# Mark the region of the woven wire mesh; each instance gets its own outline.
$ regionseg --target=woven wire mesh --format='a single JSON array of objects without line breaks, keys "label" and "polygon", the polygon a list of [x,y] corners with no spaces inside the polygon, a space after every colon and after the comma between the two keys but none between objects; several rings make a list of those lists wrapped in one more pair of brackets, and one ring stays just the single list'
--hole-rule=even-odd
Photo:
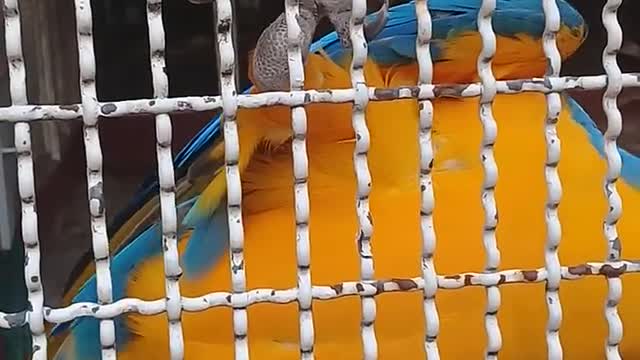
[{"label": "woven wire mesh", "polygon": [[[168,78],[164,71],[164,35],[161,0],[147,0],[151,70],[153,77],[154,98],[101,103],[96,97],[91,8],[89,0],[75,0],[82,104],[63,105],[32,105],[27,102],[25,79],[26,73],[21,46],[20,15],[17,0],[5,0],[5,26],[12,106],[0,108],[0,121],[14,122],[20,196],[22,207],[22,235],[25,247],[25,280],[30,308],[20,313],[0,313],[0,328],[15,328],[28,323],[33,339],[33,359],[45,359],[48,350],[44,322],[61,323],[86,315],[100,319],[100,338],[103,359],[116,359],[113,317],[131,312],[149,315],[167,312],[171,359],[184,358],[184,345],[181,322],[181,311],[193,312],[221,306],[233,308],[233,325],[236,359],[248,359],[247,306],[259,303],[298,303],[301,358],[314,358],[314,327],[311,302],[358,295],[362,300],[361,331],[364,359],[379,357],[375,332],[376,308],[375,296],[387,292],[422,291],[424,295],[425,349],[428,359],[438,359],[439,320],[435,302],[436,290],[480,286],[486,288],[486,358],[496,358],[503,344],[496,314],[500,307],[500,284],[545,282],[549,317],[547,325],[548,358],[562,359],[562,348],[559,338],[562,310],[558,295],[561,279],[572,280],[594,275],[606,276],[609,289],[605,312],[610,332],[606,344],[607,359],[620,359],[618,347],[622,337],[622,324],[616,307],[621,297],[621,274],[640,272],[640,263],[622,260],[616,226],[623,205],[614,185],[621,172],[621,160],[616,144],[623,122],[615,101],[623,87],[640,87],[640,73],[623,74],[615,61],[623,33],[615,14],[622,0],[609,0],[603,8],[603,20],[609,39],[602,58],[607,75],[559,78],[561,61],[555,38],[561,24],[556,0],[542,0],[546,20],[542,45],[549,64],[545,78],[495,81],[490,64],[496,50],[496,38],[490,21],[497,0],[483,0],[477,17],[483,46],[477,64],[481,82],[463,85],[432,85],[433,67],[430,54],[431,24],[427,0],[415,0],[418,29],[416,44],[419,75],[417,86],[379,89],[367,86],[363,68],[368,53],[363,28],[367,1],[352,0],[351,39],[354,54],[351,65],[352,89],[304,90],[304,75],[297,19],[299,0],[285,0],[291,91],[240,95],[236,92],[232,1],[215,0],[221,96],[168,98]],[[155,114],[166,298],[150,301],[128,298],[113,302],[102,178],[102,155],[98,130],[99,119],[139,113]],[[83,119],[93,250],[96,267],[98,303],[77,303],[58,309],[45,308],[40,272],[40,257],[30,130],[30,122],[49,119],[70,120]],[[255,108],[282,104],[292,108],[296,243],[298,286],[290,289],[247,289],[244,270],[241,180],[238,167],[239,145],[236,118],[238,108]],[[232,292],[215,292],[196,297],[181,297],[178,279],[182,272],[178,259],[174,168],[171,156],[171,113],[183,111],[207,111],[221,108],[224,127],[225,156]],[[368,199],[372,184],[366,158],[370,141],[364,113],[369,101],[383,101],[412,98],[420,102],[419,118],[420,168],[422,251],[422,275],[410,279],[375,280],[370,238],[373,231]],[[495,237],[498,221],[494,192],[498,177],[498,165],[493,156],[493,147],[498,128],[492,114],[492,102],[497,94],[510,94],[537,91],[547,96],[546,134],[547,156],[545,167],[548,195],[546,211],[547,233],[544,268],[499,270],[500,256]],[[433,113],[432,99],[443,97],[479,97],[483,134],[481,155],[485,180],[481,189],[485,221],[482,239],[486,252],[485,272],[439,275],[434,267],[436,236],[433,223],[434,195],[431,175],[433,155],[431,136]],[[306,103],[353,103],[352,123],[357,137],[353,162],[357,181],[356,209],[359,221],[358,245],[361,279],[332,285],[312,285],[310,267],[308,160],[306,152]],[[561,229],[557,212],[562,190],[557,170],[561,146],[555,130],[560,111],[560,92],[573,88],[605,90],[603,105],[608,121],[604,144],[608,170],[605,185],[610,209],[603,228],[610,252],[604,261],[562,266],[557,258]]]}]

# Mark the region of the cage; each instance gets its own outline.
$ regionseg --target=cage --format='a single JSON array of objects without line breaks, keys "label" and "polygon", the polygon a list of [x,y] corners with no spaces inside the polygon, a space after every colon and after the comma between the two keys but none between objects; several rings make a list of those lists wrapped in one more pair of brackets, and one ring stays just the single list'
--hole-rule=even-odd
[{"label": "cage", "polygon": [[[364,80],[356,65],[352,74],[354,89],[336,91],[331,95],[302,89],[302,64],[299,45],[290,43],[291,93],[235,94],[248,85],[246,53],[270,18],[235,16],[233,2],[216,0],[213,5],[194,5],[185,1],[91,2],[86,0],[47,2],[5,0],[4,13],[9,101],[0,110],[0,125],[9,131],[0,131],[0,188],[4,188],[0,226],[5,273],[23,266],[22,250],[29,259],[18,283],[5,285],[22,288],[31,308],[22,303],[1,308],[0,329],[28,328],[33,359],[46,358],[45,323],[65,321],[78,316],[97,316],[109,325],[111,316],[136,308],[151,312],[167,311],[170,318],[171,350],[173,358],[182,358],[181,311],[206,309],[195,300],[181,297],[175,276],[179,273],[175,228],[164,227],[167,292],[167,301],[111,300],[106,209],[121,208],[145,175],[156,167],[161,183],[162,218],[168,224],[175,223],[173,151],[183,146],[214,114],[226,113],[228,150],[232,155],[239,151],[232,126],[235,110],[278,104],[293,107],[292,127],[297,131],[292,149],[297,170],[296,194],[301,218],[307,216],[305,169],[304,103],[338,101],[353,102],[356,131],[367,131],[362,108],[370,101],[382,101]],[[470,284],[487,287],[488,306],[498,307],[500,284],[532,281],[549,283],[548,296],[555,297],[561,279],[575,279],[591,274],[611,274],[606,280],[615,287],[620,283],[619,274],[638,272],[638,263],[622,259],[612,239],[610,258],[578,267],[562,266],[557,260],[538,270],[496,270],[495,244],[489,243],[487,273],[465,274],[456,279],[439,274],[430,266],[407,287],[397,281],[376,281],[367,255],[362,259],[362,279],[343,282],[340,294],[331,286],[312,285],[305,263],[309,238],[298,244],[300,282],[296,289],[247,290],[243,285],[243,272],[234,273],[234,292],[206,294],[210,305],[235,308],[236,358],[248,358],[248,344],[241,334],[247,323],[244,306],[261,301],[299,301],[302,333],[299,346],[302,356],[313,356],[313,327],[311,301],[342,296],[361,296],[364,317],[371,317],[370,326],[362,326],[364,358],[376,358],[375,296],[380,291],[424,291],[426,318],[438,318],[433,295],[439,288],[459,288]],[[477,22],[485,44],[479,68],[482,80],[458,95],[481,97],[483,106],[491,106],[491,94],[527,91],[545,92],[550,102],[549,114],[557,111],[552,105],[561,90],[582,98],[602,129],[609,128],[607,159],[613,175],[607,179],[611,189],[619,170],[615,146],[621,125],[616,100],[623,88],[640,87],[638,73],[625,72],[638,66],[633,30],[623,45],[617,17],[622,2],[612,0],[602,4],[588,3],[581,11],[588,21],[597,21],[601,10],[606,31],[591,37],[594,45],[581,47],[580,53],[562,66],[563,73],[581,73],[580,77],[561,76],[553,35],[560,23],[554,0],[542,0],[546,15],[545,50],[552,62],[544,83],[524,79],[518,91],[493,78],[489,70],[493,53],[491,16],[496,0],[484,0]],[[84,199],[77,201],[82,219],[91,225],[70,238],[84,238],[84,247],[76,250],[79,258],[92,246],[97,269],[99,303],[97,312],[87,305],[58,308],[45,306],[44,294],[63,287],[63,277],[74,271],[69,263],[61,278],[43,283],[41,267],[55,268],[69,249],[52,240],[42,241],[47,235],[68,229],[62,219],[56,226],[38,220],[57,211],[55,203],[71,196],[54,191],[67,181],[71,191],[84,192]],[[278,8],[257,2],[241,2],[234,7],[257,13],[271,7],[272,16],[285,9],[292,40],[300,28],[296,25],[297,1],[287,1]],[[428,70],[423,71],[419,86],[395,91],[396,97],[415,97],[426,105],[436,98]],[[615,359],[622,328],[616,311],[609,311],[610,340],[606,356]],[[488,358],[500,350],[500,329],[494,315],[487,311]],[[362,21],[368,7],[365,0],[354,0],[352,39],[363,40]],[[551,316],[548,331],[549,358],[557,358],[562,350],[554,328],[560,320]],[[129,187],[109,191],[106,173],[132,173]],[[437,358],[437,327],[427,327],[425,347],[428,358]],[[420,67],[430,69],[428,50],[429,31],[424,31],[417,56]],[[367,179],[365,141],[353,164],[360,179]],[[242,262],[241,228],[231,228],[232,247],[236,249],[232,262]],[[62,160],[75,150],[76,161],[86,161],[85,174],[65,168]],[[114,358],[113,337],[106,324],[103,358]],[[233,155],[226,160],[229,184],[240,184]],[[134,140],[147,152],[118,151],[121,143]],[[358,202],[363,232],[369,228],[366,202]],[[561,152],[548,137],[549,169]],[[622,22],[631,22],[636,3],[626,1]],[[429,12],[417,10],[420,26],[430,28]],[[559,237],[550,235],[547,254],[556,254]],[[550,174],[549,194],[557,194],[560,179]],[[429,114],[421,113],[423,137],[429,130]],[[140,118],[127,123],[130,136],[114,118]],[[240,218],[241,204],[230,204],[232,218]],[[355,58],[362,62],[366,47],[354,46]],[[634,146],[633,132],[622,135],[621,142]],[[548,304],[551,314],[561,312],[561,301]],[[421,182],[429,192],[429,173],[423,168]],[[34,165],[39,178],[55,179],[42,186],[35,181]],[[600,97],[605,96],[609,107],[598,113]],[[610,310],[614,309],[620,295],[612,290]],[[425,236],[425,248],[430,248],[437,233]],[[487,133],[485,153],[491,154],[492,136]],[[239,187],[229,186],[229,198],[237,198]],[[490,175],[483,191],[490,195],[493,181]],[[632,109],[635,92],[621,105]],[[214,82],[197,82],[200,77],[220,80],[219,89]],[[423,207],[431,208],[430,195],[424,194]],[[365,199],[369,188],[361,184],[359,195]],[[486,163],[487,175],[500,164]],[[121,199],[108,198],[110,192],[121,192]],[[614,208],[620,207],[614,195],[608,199]],[[605,56],[600,61],[601,45],[606,39]],[[297,233],[305,239],[305,227],[298,226]],[[427,1],[415,0],[416,6],[429,6]],[[22,246],[14,241],[16,233],[24,240]],[[86,157],[78,156],[78,148],[84,146]],[[69,32],[78,37],[76,42],[69,42]],[[421,155],[428,159],[427,141]],[[489,201],[485,212],[496,212]],[[621,66],[615,61],[622,48]],[[490,127],[494,119],[481,119]],[[426,254],[424,260],[428,265],[432,254]],[[328,32],[327,23],[318,35]],[[603,63],[607,74],[599,75]],[[148,135],[137,135],[143,127]],[[550,221],[549,230],[559,225]],[[41,207],[41,197],[49,206]],[[177,46],[188,39],[188,46]]]}]

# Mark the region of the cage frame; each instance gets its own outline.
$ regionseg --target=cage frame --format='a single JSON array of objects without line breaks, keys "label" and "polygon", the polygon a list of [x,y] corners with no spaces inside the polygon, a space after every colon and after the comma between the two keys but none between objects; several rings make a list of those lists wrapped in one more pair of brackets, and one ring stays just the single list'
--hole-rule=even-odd
[{"label": "cage frame", "polygon": [[[362,304],[361,338],[365,360],[378,358],[375,330],[376,295],[386,292],[422,291],[424,296],[425,352],[428,359],[440,359],[438,347],[439,322],[435,296],[438,289],[455,289],[476,285],[486,288],[486,359],[496,359],[503,344],[496,312],[500,309],[500,284],[546,282],[548,317],[546,336],[549,359],[563,359],[559,333],[563,311],[558,294],[561,280],[572,280],[594,275],[605,276],[609,288],[605,311],[609,334],[605,347],[607,359],[620,359],[618,345],[622,339],[622,323],[617,311],[622,289],[621,275],[640,272],[640,262],[623,260],[616,228],[623,204],[615,185],[622,168],[616,141],[622,130],[622,117],[615,100],[624,87],[640,87],[640,73],[622,73],[615,58],[622,45],[622,30],[615,14],[623,0],[607,0],[601,15],[608,37],[602,60],[606,74],[594,76],[560,76],[561,61],[555,38],[561,24],[556,0],[541,0],[545,16],[543,46],[549,65],[544,78],[497,81],[491,72],[491,62],[496,50],[496,38],[490,22],[497,0],[482,0],[477,19],[483,46],[477,62],[480,83],[432,85],[433,67],[430,51],[431,23],[427,0],[415,0],[418,29],[416,48],[419,77],[417,85],[384,89],[368,87],[362,71],[368,52],[363,27],[367,9],[365,0],[352,0],[350,31],[353,53],[351,68],[352,89],[304,90],[304,71],[297,19],[299,0],[284,0],[288,35],[290,90],[251,94],[237,94],[233,9],[232,0],[214,0],[221,95],[215,96],[169,97],[165,60],[165,43],[161,0],[146,0],[153,88],[153,98],[102,103],[97,99],[90,0],[75,0],[81,95],[80,104],[48,105],[29,104],[27,97],[18,0],[5,0],[5,37],[10,77],[11,106],[0,108],[0,122],[14,125],[23,242],[25,247],[25,280],[30,308],[18,313],[0,313],[0,328],[15,328],[28,324],[33,342],[32,359],[47,359],[46,323],[61,323],[86,315],[99,319],[103,359],[116,359],[114,317],[125,313],[168,314],[170,353],[172,359],[184,359],[184,343],[181,320],[182,311],[194,312],[220,306],[233,308],[235,359],[249,359],[246,307],[258,303],[299,303],[300,353],[303,359],[314,359],[314,336],[312,302],[348,296],[360,296]],[[113,301],[102,174],[102,155],[98,125],[100,120],[132,114],[153,114],[155,120],[166,298],[151,301],[129,298]],[[88,206],[91,217],[92,241],[97,283],[98,303],[77,303],[54,309],[45,307],[40,270],[40,255],[30,128],[31,121],[82,119],[86,151]],[[246,289],[243,254],[242,193],[238,162],[239,144],[235,118],[239,108],[256,108],[281,104],[291,108],[292,140],[296,229],[297,287],[289,289]],[[178,279],[182,272],[178,258],[174,163],[171,155],[172,113],[187,111],[207,111],[217,109],[222,111],[226,171],[232,292],[214,292],[192,298],[182,296]],[[420,104],[417,138],[420,144],[420,168],[422,253],[422,274],[409,279],[376,280],[370,238],[374,229],[367,199],[372,185],[367,160],[370,139],[364,114],[369,101],[387,101],[397,99],[416,99]],[[537,269],[500,269],[500,254],[496,243],[497,211],[493,192],[498,183],[498,166],[492,154],[498,128],[490,110],[496,94],[513,94],[525,92],[545,93],[547,108],[545,123],[547,192],[545,266]],[[444,97],[479,97],[479,118],[483,127],[482,150],[484,181],[481,189],[485,219],[482,238],[486,253],[485,272],[448,275],[437,274],[433,261],[437,237],[432,216],[435,204],[431,175],[433,155],[431,132],[433,117],[433,99]],[[321,103],[353,103],[352,125],[357,136],[354,159],[357,187],[355,207],[359,219],[358,252],[360,256],[361,278],[332,285],[314,285],[311,280],[308,177],[308,158],[306,152],[306,104]],[[562,188],[557,169],[560,159],[560,140],[555,129],[561,108],[559,92],[571,89],[604,89],[603,103],[608,125],[604,135],[607,172],[604,186],[610,208],[602,231],[608,243],[608,255],[601,261],[567,266],[560,263],[558,255],[562,228],[556,211],[561,201]]]}]

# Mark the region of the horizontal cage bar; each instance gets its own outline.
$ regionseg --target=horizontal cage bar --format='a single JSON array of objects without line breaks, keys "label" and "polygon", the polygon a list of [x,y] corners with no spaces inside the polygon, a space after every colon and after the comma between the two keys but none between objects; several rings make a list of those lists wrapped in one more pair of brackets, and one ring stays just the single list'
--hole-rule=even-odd
[{"label": "horizontal cage bar", "polygon": [[[158,99],[142,99],[99,103],[98,115],[102,117],[119,117],[132,114],[169,114],[178,112],[209,111],[222,109],[222,100],[220,96],[197,96]],[[314,103],[346,103],[355,101],[355,91],[351,89],[318,89],[312,90],[281,92],[277,91],[254,94],[238,94],[237,99],[239,108],[258,108],[279,105],[294,107]],[[496,81],[497,94],[514,94],[534,92],[544,94],[569,90],[600,90],[606,88],[606,74],[595,76],[575,76],[540,78],[502,81]],[[419,85],[408,87],[386,88],[367,87],[369,101],[385,101],[414,98],[418,100],[426,100],[444,97],[460,98],[477,97],[481,95],[481,83],[476,83],[464,84]],[[38,121],[43,120],[67,120],[78,119],[84,115],[79,104],[70,105],[16,105],[8,107],[0,107],[0,122]],[[622,88],[640,87],[640,73],[622,73]]]}]

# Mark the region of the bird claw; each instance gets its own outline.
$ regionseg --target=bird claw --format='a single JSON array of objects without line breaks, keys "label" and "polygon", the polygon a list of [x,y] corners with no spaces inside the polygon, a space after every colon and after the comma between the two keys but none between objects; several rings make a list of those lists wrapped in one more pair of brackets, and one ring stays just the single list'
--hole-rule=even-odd
[{"label": "bird claw", "polygon": [[[288,90],[289,81],[287,47],[288,37],[286,27],[285,15],[281,14],[278,18],[265,29],[259,38],[251,62],[250,77],[255,86],[262,91]],[[321,18],[328,18],[334,27],[343,48],[348,49],[352,48],[350,27],[352,12],[352,0],[300,0],[298,22],[303,30],[300,35],[302,42],[301,46],[303,63],[305,61],[314,32]],[[363,30],[366,41],[373,40],[385,27],[388,15],[389,0],[378,0],[382,5],[373,15],[366,18],[363,26]],[[193,1],[212,1],[210,0],[189,0]]]},{"label": "bird claw", "polygon": [[[349,26],[351,17],[352,7],[352,2],[349,0],[315,0],[316,4],[320,10],[321,17],[328,17],[335,29],[341,41],[342,45],[346,48],[351,48],[350,30]],[[389,0],[379,0],[382,4],[380,8],[373,14],[373,18],[371,21],[368,16],[364,24],[364,31],[365,39],[369,41],[373,39],[381,32],[385,25],[388,17]]]},{"label": "bird claw", "polygon": [[[324,12],[322,15],[328,17],[334,26],[343,44],[349,47],[351,44],[349,36],[349,22],[352,5],[351,0],[312,0],[313,5]],[[389,4],[389,0],[378,0],[383,3],[380,8],[374,13],[374,20],[365,20],[364,29],[364,34],[367,41],[371,40],[379,34],[385,26],[388,15]],[[198,5],[213,3],[215,0],[188,0],[190,3]],[[308,0],[301,2],[300,6],[310,7]]]}]

